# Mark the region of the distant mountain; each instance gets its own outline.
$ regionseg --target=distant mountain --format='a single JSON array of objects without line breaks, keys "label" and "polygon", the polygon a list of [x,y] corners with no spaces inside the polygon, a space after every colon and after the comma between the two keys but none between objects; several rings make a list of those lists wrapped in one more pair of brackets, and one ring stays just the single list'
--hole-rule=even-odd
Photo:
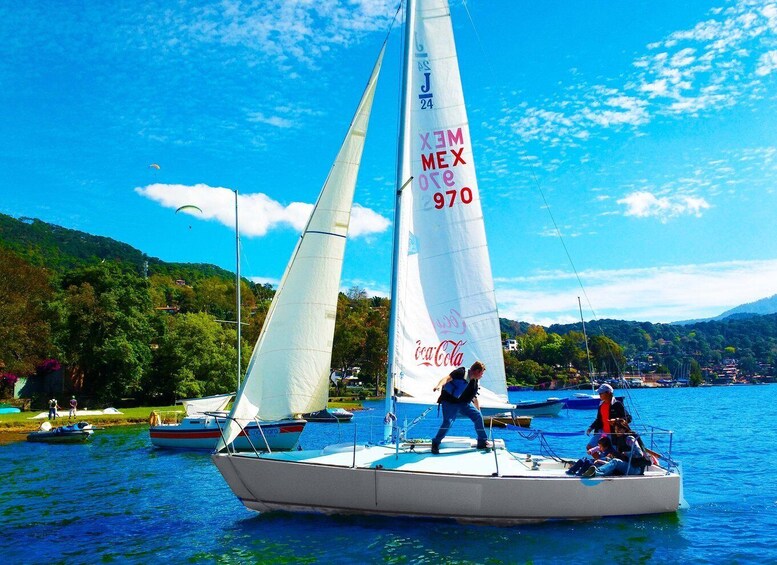
[{"label": "distant mountain", "polygon": [[511,320],[504,318],[500,318],[500,328],[501,332],[505,333],[512,338],[518,335],[525,333],[529,329],[530,324],[523,322],[519,322]]},{"label": "distant mountain", "polygon": [[97,236],[47,223],[37,219],[27,218],[18,219],[0,213],[0,244],[21,256],[31,263],[59,272],[107,260],[122,263],[141,274],[147,263],[149,274],[163,274],[190,281],[213,276],[226,279],[234,279],[234,274],[222,268],[208,264],[170,263],[151,257],[129,245],[107,237]]},{"label": "distant mountain", "polygon": [[755,316],[767,315],[777,313],[777,294],[770,297],[761,299],[754,302],[741,305],[726,311],[718,316],[704,319],[697,319],[674,322],[672,323],[676,325],[687,325],[702,322],[741,319],[746,319]]},{"label": "distant mountain", "polygon": [[719,320],[727,318],[737,314],[751,314],[764,315],[777,313],[777,294],[770,297],[761,299],[754,302],[738,306],[725,312],[712,320]]}]

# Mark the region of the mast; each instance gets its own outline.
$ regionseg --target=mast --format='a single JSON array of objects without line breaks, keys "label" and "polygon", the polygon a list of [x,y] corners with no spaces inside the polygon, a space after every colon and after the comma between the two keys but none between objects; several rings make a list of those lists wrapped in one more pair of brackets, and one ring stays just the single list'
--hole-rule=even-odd
[{"label": "mast", "polygon": [[239,391],[241,383],[241,317],[241,286],[240,263],[239,223],[238,214],[238,190],[234,189],[235,201],[235,237],[236,259],[236,314],[237,336],[237,391]]},{"label": "mast", "polygon": [[[415,24],[415,0],[406,0],[404,55],[401,88],[400,121],[398,137],[396,185],[397,189],[396,195],[392,263],[391,294],[391,304],[389,326],[388,365],[386,383],[386,402],[385,411],[387,415],[395,412],[394,399],[394,371],[398,302],[398,293],[397,282],[399,266],[400,234],[402,192],[412,179],[403,179],[408,145],[405,133],[407,121],[408,101],[410,94],[409,78],[411,66],[413,35]],[[384,438],[386,442],[391,441],[392,429],[392,421],[387,418],[384,429]]]},{"label": "mast", "polygon": [[589,371],[589,380],[591,384],[592,392],[594,392],[593,377],[593,370],[590,357],[590,353],[588,345],[587,337],[583,315],[580,297],[578,297],[578,301],[582,325],[586,350],[587,359]]}]

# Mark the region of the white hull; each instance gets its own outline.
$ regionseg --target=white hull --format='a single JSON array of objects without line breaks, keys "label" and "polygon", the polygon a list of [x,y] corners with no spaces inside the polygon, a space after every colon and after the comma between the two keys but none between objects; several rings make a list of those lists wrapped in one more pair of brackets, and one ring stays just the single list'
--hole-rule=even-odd
[{"label": "white hull", "polygon": [[558,416],[564,406],[564,402],[561,400],[553,401],[521,404],[519,402],[512,411],[517,416],[522,416],[526,415],[531,416]]},{"label": "white hull", "polygon": [[278,510],[332,514],[366,514],[450,519],[503,525],[561,519],[588,519],[607,516],[656,514],[676,511],[680,505],[681,475],[652,466],[644,476],[613,477],[589,479],[566,476],[564,464],[546,459],[534,470],[534,460],[527,462],[525,454],[514,454],[502,448],[496,450],[499,472],[497,477],[495,452],[479,451],[456,439],[443,442],[440,456],[432,456],[426,446],[415,446],[416,452],[403,445],[397,457],[393,447],[378,446],[368,447],[360,446],[354,454],[352,444],[335,449],[274,454],[213,454],[212,458],[233,491],[247,508],[261,512]]},{"label": "white hull", "polygon": [[[163,424],[150,427],[150,437],[152,445],[162,448],[169,448],[213,451],[222,433],[213,417],[200,418],[184,418],[180,424]],[[265,439],[271,450],[290,450],[295,448],[306,423],[304,420],[286,420],[274,422],[262,423],[260,432],[257,423],[250,423],[244,431],[234,440],[233,447],[239,451],[266,450]],[[219,421],[222,431],[226,427],[224,421]]]}]

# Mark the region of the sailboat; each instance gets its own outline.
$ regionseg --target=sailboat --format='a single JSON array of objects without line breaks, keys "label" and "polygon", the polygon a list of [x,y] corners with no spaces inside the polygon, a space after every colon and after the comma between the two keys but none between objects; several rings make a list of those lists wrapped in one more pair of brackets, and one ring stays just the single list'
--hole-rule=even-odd
[{"label": "sailboat", "polygon": [[[179,421],[176,414],[172,421],[165,421],[164,415],[153,411],[150,417],[149,435],[152,445],[159,448],[165,448],[212,451],[221,437],[221,428],[226,425],[227,407],[235,396],[234,392],[200,398],[180,400],[185,410],[185,416]],[[299,417],[289,417],[274,421],[250,422],[231,443],[234,450],[245,451],[265,448],[269,450],[290,450],[296,446],[307,421]],[[238,193],[235,189],[235,217],[236,309],[237,367],[237,388],[240,389],[242,371],[241,362],[241,290]]]},{"label": "sailboat", "polygon": [[[179,420],[165,421],[165,413],[151,413],[149,431],[151,444],[158,448],[213,451],[221,436],[221,429],[226,425],[227,407],[234,397],[235,393],[180,400],[186,414]],[[233,442],[233,449],[240,451],[250,451],[267,448],[273,450],[289,450],[294,449],[307,422],[300,418],[289,418],[270,422],[251,422]]]},{"label": "sailboat", "polygon": [[[278,453],[234,453],[228,444],[256,414],[277,417],[294,412],[301,405],[323,408],[326,398],[313,394],[326,384],[328,365],[299,367],[294,335],[281,353],[271,348],[272,318],[255,350],[253,362],[266,370],[249,376],[235,404],[222,442],[211,458],[230,487],[247,508],[262,512],[278,510],[306,512],[440,518],[496,524],[674,512],[680,504],[681,478],[675,467],[652,465],[640,476],[581,479],[565,475],[569,461],[508,451],[502,439],[494,440],[492,450],[477,450],[475,439],[447,437],[435,456],[428,441],[407,441],[396,413],[406,403],[429,403],[435,383],[452,369],[479,360],[487,364],[480,395],[481,405],[505,405],[507,399],[496,303],[448,0],[408,0],[405,9],[405,36],[394,245],[385,440],[377,444],[339,443],[320,449]],[[331,266],[309,262],[299,265],[303,250],[324,245],[319,234],[341,233],[325,205],[332,189],[350,194],[351,184],[336,186],[330,182],[342,161],[338,158],[285,274],[270,314],[300,333],[316,337],[327,312],[311,308],[291,324],[286,310],[313,291],[320,298],[333,282]],[[378,63],[353,121],[341,155],[367,119]],[[316,285],[303,286],[316,277]]]}]

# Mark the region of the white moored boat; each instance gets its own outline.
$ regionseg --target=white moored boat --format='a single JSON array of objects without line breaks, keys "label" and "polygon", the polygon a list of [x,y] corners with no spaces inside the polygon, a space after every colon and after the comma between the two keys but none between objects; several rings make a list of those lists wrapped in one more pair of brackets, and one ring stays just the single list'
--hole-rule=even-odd
[{"label": "white moored boat", "polygon": [[[329,367],[328,358],[303,367],[300,349],[306,340],[289,338],[282,351],[270,348],[273,316],[289,330],[320,338],[324,349],[332,334],[328,325],[323,333],[320,324],[334,317],[344,241],[352,192],[382,52],[345,141],[281,283],[252,360],[266,369],[249,376],[234,405],[224,443],[211,457],[235,494],[249,509],[443,518],[500,524],[557,519],[579,519],[618,515],[639,515],[677,511],[681,498],[681,476],[674,466],[649,466],[645,475],[584,479],[565,475],[568,462],[508,451],[499,439],[493,450],[477,450],[471,438],[447,438],[434,456],[428,442],[405,441],[406,430],[398,429],[404,402],[422,404],[434,402],[433,386],[454,368],[480,360],[486,364],[479,400],[483,408],[508,410],[498,315],[474,161],[447,0],[407,1],[405,51],[397,189],[387,390],[400,393],[387,401],[385,440],[380,445],[340,444],[316,450],[266,454],[233,452],[228,445],[255,416],[278,417],[325,408]],[[298,306],[304,300],[311,301],[306,310]]]},{"label": "white moored boat", "polygon": [[[228,394],[181,401],[185,408],[185,416],[179,421],[165,422],[162,414],[152,413],[149,432],[151,442],[155,447],[164,448],[202,450],[212,451],[221,436],[221,431],[225,426],[227,414],[224,410],[234,395]],[[289,450],[295,448],[306,423],[304,419],[287,419],[271,422],[262,422],[260,431],[257,421],[247,425],[241,434],[235,439],[234,446],[236,450],[242,451],[258,449],[264,449],[269,445],[270,450]]]}]

